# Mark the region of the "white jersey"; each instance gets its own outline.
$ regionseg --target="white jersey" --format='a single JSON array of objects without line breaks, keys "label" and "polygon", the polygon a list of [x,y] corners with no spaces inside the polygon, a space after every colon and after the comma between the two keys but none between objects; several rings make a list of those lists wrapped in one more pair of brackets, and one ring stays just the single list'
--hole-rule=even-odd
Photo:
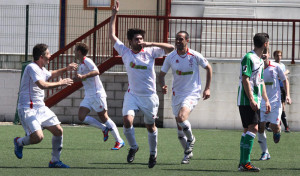
[{"label": "white jersey", "polygon": [[142,49],[139,53],[135,53],[130,49],[123,44],[120,40],[117,40],[114,47],[119,54],[122,58],[125,67],[128,75],[128,92],[140,96],[151,96],[152,94],[156,94],[156,74],[154,68],[154,64],[155,58],[161,57],[165,54],[164,50],[158,47],[147,47]]},{"label": "white jersey", "polygon": [[27,65],[24,71],[21,82],[19,95],[18,108],[38,108],[44,106],[45,106],[44,99],[45,95],[44,90],[39,88],[36,83],[36,82],[40,80],[47,81],[51,76],[51,72],[50,72],[44,67],[41,68],[34,62]]},{"label": "white jersey", "polygon": [[[269,101],[271,105],[273,104],[277,107],[279,107],[281,103],[281,92],[280,88],[279,79],[282,80],[286,80],[286,78],[283,71],[280,67],[280,64],[277,63],[272,61],[269,61],[269,65],[264,70],[264,79],[263,77],[266,86],[266,90]],[[265,102],[263,98],[262,101],[262,106],[265,106]]]},{"label": "white jersey", "polygon": [[198,97],[200,97],[201,89],[201,80],[200,76],[199,65],[204,68],[208,65],[208,61],[198,52],[191,49],[188,49],[187,53],[184,55],[178,55],[177,50],[175,50],[168,55],[165,60],[161,69],[161,71],[167,73],[170,68],[172,69],[173,78],[174,78],[173,82],[173,86],[172,88],[174,97],[175,96],[180,95],[185,96],[189,96],[194,95]]},{"label": "white jersey", "polygon": [[[96,95],[94,94],[100,94],[102,98],[103,97],[107,97],[106,93],[104,89],[99,75],[91,77],[81,80],[85,90],[85,97],[92,97]],[[79,67],[77,73],[84,75],[92,71],[98,71],[98,69],[94,62],[89,58],[85,57]]]}]

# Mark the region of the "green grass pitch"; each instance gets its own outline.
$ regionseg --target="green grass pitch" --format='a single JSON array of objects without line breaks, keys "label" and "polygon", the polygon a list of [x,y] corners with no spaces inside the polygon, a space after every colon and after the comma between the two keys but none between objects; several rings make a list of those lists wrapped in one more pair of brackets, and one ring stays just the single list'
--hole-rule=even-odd
[{"label": "green grass pitch", "polygon": [[[148,137],[147,132],[145,128],[135,128],[136,134],[136,138],[140,148],[133,163],[129,165],[126,160],[129,146],[127,145],[118,151],[113,151],[109,149],[114,146],[114,140],[111,134],[107,142],[103,142],[103,136],[101,131],[92,127],[82,127],[63,126],[64,132],[64,143],[61,160],[72,167],[69,169],[48,169],[48,163],[51,158],[51,135],[48,131],[44,130],[45,138],[41,143],[24,147],[23,154],[23,159],[17,159],[14,154],[13,138],[17,136],[23,136],[24,132],[22,126],[18,125],[0,125],[0,142],[1,146],[0,155],[0,175],[6,176],[11,175],[49,175],[53,176],[62,175],[70,176],[79,175],[81,176],[86,175],[108,176],[112,175],[127,176],[171,176],[220,175],[224,176],[245,175],[300,175],[300,168],[299,164],[300,160],[300,132],[283,133],[279,144],[274,144],[272,137],[272,133],[267,132],[269,151],[271,155],[271,160],[263,161],[258,160],[261,154],[259,145],[256,138],[251,156],[253,164],[262,170],[258,173],[242,173],[237,171],[239,159],[239,144],[241,131],[233,130],[216,130],[194,129],[193,132],[197,139],[194,150],[194,156],[190,164],[184,165],[180,164],[183,157],[183,150],[177,138],[177,133],[176,129],[165,129],[159,128],[158,133],[158,153],[157,164],[153,169],[149,169],[147,165],[149,156]],[[119,131],[124,141],[123,129],[119,127]]]}]

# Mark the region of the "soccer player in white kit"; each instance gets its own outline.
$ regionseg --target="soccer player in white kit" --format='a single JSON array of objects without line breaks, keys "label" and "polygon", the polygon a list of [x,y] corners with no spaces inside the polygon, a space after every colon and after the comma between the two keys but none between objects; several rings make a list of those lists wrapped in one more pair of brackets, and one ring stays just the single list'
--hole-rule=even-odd
[{"label": "soccer player in white kit", "polygon": [[[285,128],[285,132],[290,132],[290,130],[286,116],[285,109],[286,98],[285,97],[286,93],[284,87],[284,86],[281,80],[278,82],[280,83],[281,93],[282,110],[281,119]],[[277,50],[273,52],[274,59],[276,63],[279,63],[281,68],[286,76],[287,80],[288,78],[287,76],[290,72],[286,67],[281,61],[282,57],[282,51],[278,50]]]},{"label": "soccer player in white kit", "polygon": [[173,79],[172,95],[172,105],[173,113],[175,117],[177,123],[178,129],[178,138],[181,144],[184,149],[184,157],[181,163],[184,164],[188,164],[192,156],[193,147],[196,140],[192,132],[191,124],[188,119],[191,112],[198,102],[201,97],[201,83],[200,76],[199,65],[206,70],[206,84],[204,89],[202,97],[204,101],[210,97],[210,86],[212,75],[212,69],[210,65],[206,59],[198,52],[188,48],[187,44],[189,41],[189,34],[185,31],[181,31],[176,34],[176,49],[167,56],[163,64],[159,77],[159,82],[162,88],[163,93],[166,94],[168,89],[165,83],[165,76],[169,69],[171,68],[174,80]]},{"label": "soccer player in white kit", "polygon": [[264,80],[267,94],[271,107],[271,112],[266,115],[265,106],[265,102],[263,99],[261,103],[260,120],[258,132],[258,141],[261,148],[262,152],[260,160],[270,160],[270,155],[267,147],[267,143],[265,131],[265,126],[266,122],[270,122],[270,127],[273,132],[273,139],[275,143],[278,143],[280,139],[280,134],[281,130],[280,125],[280,121],[282,110],[281,97],[281,93],[279,79],[283,82],[284,87],[286,95],[286,101],[289,105],[292,102],[290,97],[289,84],[288,80],[287,80],[285,75],[279,64],[270,60],[269,59],[269,51],[270,50],[266,49],[262,58],[264,59]]},{"label": "soccer player in white kit", "polygon": [[174,49],[173,45],[165,43],[145,42],[144,37],[145,31],[138,29],[129,29],[127,33],[127,38],[132,49],[127,48],[116,36],[115,31],[116,15],[119,9],[119,2],[117,1],[112,11],[112,15],[110,23],[109,36],[114,45],[114,47],[121,57],[127,72],[129,85],[124,97],[123,108],[122,112],[123,116],[124,124],[123,130],[128,142],[130,149],[127,158],[127,162],[129,163],[133,162],[135,155],[139,148],[135,138],[135,134],[133,124],[135,112],[139,110],[143,111],[145,125],[148,131],[148,139],[150,154],[148,165],[149,168],[153,168],[156,164],[157,150],[157,140],[158,130],[155,125],[155,120],[157,116],[159,101],[156,91],[156,76],[154,68],[154,62],[155,58],[160,57],[170,52]]},{"label": "soccer player in white kit", "polygon": [[21,81],[18,105],[18,114],[23,127],[26,133],[26,137],[16,137],[14,140],[16,158],[22,159],[23,155],[23,146],[40,143],[44,139],[43,129],[47,129],[53,134],[52,141],[52,158],[49,164],[49,168],[69,168],[69,166],[60,161],[60,157],[63,144],[63,130],[57,117],[44,103],[44,89],[49,89],[61,86],[67,86],[73,84],[73,80],[69,78],[61,79],[57,82],[46,82],[51,78],[57,78],[67,71],[76,70],[78,64],[74,63],[69,64],[68,67],[49,72],[44,66],[48,63],[51,56],[47,44],[38,44],[34,46],[32,54],[34,59],[34,61],[26,66]]},{"label": "soccer player in white kit", "polygon": [[[85,43],[77,43],[75,47],[75,58],[80,61],[80,65],[78,69],[76,77],[75,76],[74,81],[81,81],[84,87],[85,91],[85,96],[83,100],[80,104],[78,115],[79,120],[86,124],[93,126],[102,130],[104,135],[104,143],[108,138],[108,131],[110,131],[116,141],[115,145],[111,150],[118,150],[124,146],[125,144],[123,140],[120,136],[117,127],[113,121],[109,118],[107,110],[107,103],[106,98],[107,96],[102,84],[101,79],[100,81],[99,71],[97,67],[94,62],[90,58],[86,57],[89,49]],[[102,123],[87,114],[93,109],[97,112],[98,116]]]}]

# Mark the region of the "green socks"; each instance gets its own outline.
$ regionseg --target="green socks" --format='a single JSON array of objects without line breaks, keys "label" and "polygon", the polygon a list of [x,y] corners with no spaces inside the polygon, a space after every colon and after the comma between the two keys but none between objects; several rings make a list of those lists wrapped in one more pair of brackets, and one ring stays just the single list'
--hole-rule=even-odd
[{"label": "green socks", "polygon": [[[254,141],[255,136],[256,135],[250,132],[252,134],[249,134],[249,132],[247,132],[244,138],[243,144],[244,142],[243,148],[240,149],[243,151],[241,157],[241,164],[245,164],[249,162],[250,162],[250,156],[252,149]],[[242,143],[242,140],[241,141]]]}]

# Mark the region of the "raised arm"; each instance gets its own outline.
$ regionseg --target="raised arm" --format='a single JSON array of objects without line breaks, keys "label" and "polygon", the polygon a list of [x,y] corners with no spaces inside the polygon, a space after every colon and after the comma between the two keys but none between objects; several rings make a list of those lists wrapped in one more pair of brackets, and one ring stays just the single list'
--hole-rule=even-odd
[{"label": "raised arm", "polygon": [[116,1],[116,5],[113,7],[112,11],[112,15],[110,20],[109,29],[109,37],[110,39],[113,43],[114,44],[118,39],[115,34],[115,28],[116,20],[116,16],[119,10],[119,1]]},{"label": "raised arm", "polygon": [[175,47],[172,45],[168,43],[164,43],[150,42],[142,42],[138,44],[143,46],[141,47],[149,47],[153,46],[162,48],[162,50],[163,48],[166,54],[167,54],[173,51]]}]

